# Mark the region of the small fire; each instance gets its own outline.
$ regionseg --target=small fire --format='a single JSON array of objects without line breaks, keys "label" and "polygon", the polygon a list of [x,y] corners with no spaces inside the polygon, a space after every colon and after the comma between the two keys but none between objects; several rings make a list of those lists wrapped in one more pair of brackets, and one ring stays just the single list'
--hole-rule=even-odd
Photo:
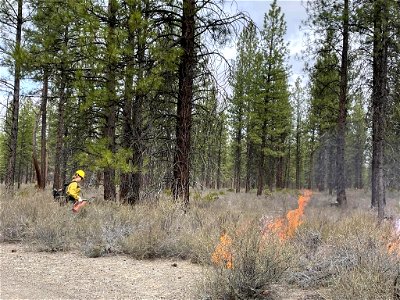
[{"label": "small fire", "polygon": [[391,254],[393,253],[398,255],[399,257],[400,255],[400,218],[394,222],[394,229],[392,237],[392,240],[388,243],[387,248],[389,253]]},{"label": "small fire", "polygon": [[232,240],[230,236],[225,232],[221,235],[220,239],[220,243],[217,246],[213,254],[212,255],[212,262],[217,265],[223,265],[227,269],[233,269],[233,260],[231,247],[232,245]]},{"label": "small fire", "polygon": [[310,199],[312,195],[312,190],[304,190],[303,195],[300,195],[298,201],[298,208],[292,210],[287,213],[286,218],[280,218],[271,223],[267,224],[266,229],[275,233],[276,233],[281,241],[285,240],[293,236],[298,227],[303,223],[302,218],[304,214],[304,210]]},{"label": "small fire", "polygon": [[[313,192],[309,190],[305,190],[302,195],[299,196],[298,203],[299,205],[297,209],[288,212],[285,218],[280,218],[271,223],[268,223],[264,229],[264,233],[266,228],[269,232],[273,232],[277,234],[280,240],[284,240],[294,235],[295,232],[299,225],[302,224],[302,216],[303,216],[305,207],[309,201]],[[232,238],[224,231],[220,238],[220,241],[212,255],[211,260],[216,265],[223,266],[227,269],[233,269],[234,265],[233,263],[232,246]],[[239,235],[247,230],[250,225],[249,223],[245,223],[242,227],[240,227],[237,233]]]}]

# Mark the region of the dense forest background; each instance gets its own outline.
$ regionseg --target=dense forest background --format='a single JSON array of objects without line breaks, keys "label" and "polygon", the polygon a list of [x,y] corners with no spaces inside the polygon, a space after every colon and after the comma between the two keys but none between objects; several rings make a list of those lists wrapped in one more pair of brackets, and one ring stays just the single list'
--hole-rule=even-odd
[{"label": "dense forest background", "polygon": [[[261,194],[280,189],[316,189],[336,195],[338,205],[346,207],[346,188],[372,190],[371,206],[377,207],[379,216],[384,217],[386,189],[400,190],[400,2],[393,0],[325,0],[304,2],[308,16],[302,27],[309,33],[306,50],[302,54],[308,76],[290,84],[289,46],[284,37],[287,29],[285,17],[277,1],[266,2],[263,27],[257,27],[249,17],[240,12],[233,14],[224,10],[223,1],[193,0],[112,0],[108,1],[86,0],[61,1],[51,0],[0,0],[1,64],[12,76],[1,78],[2,105],[6,112],[1,121],[0,146],[0,180],[11,193],[22,184],[35,182],[40,189],[62,187],[77,168],[87,171],[85,185],[101,186],[106,200],[118,200],[132,204],[154,197],[162,191],[169,191],[174,198],[189,204],[191,188],[224,188]],[[237,56],[233,63],[224,60],[221,49],[233,40],[236,44]],[[21,93],[21,82],[28,81],[41,88]]]}]

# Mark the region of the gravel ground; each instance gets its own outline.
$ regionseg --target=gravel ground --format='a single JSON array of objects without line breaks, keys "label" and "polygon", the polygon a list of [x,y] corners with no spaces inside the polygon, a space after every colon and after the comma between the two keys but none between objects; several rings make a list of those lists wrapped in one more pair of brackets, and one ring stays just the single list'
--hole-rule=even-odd
[{"label": "gravel ground", "polygon": [[0,246],[1,277],[0,294],[0,299],[172,299],[176,300],[183,299],[198,299],[195,294],[197,283],[204,277],[202,267],[185,261],[167,260],[138,261],[125,256],[115,256],[95,258],[88,258],[76,253],[61,253],[31,252],[22,246],[15,244],[2,244]]},{"label": "gravel ground", "polygon": [[[160,299],[171,300],[199,300],[203,298],[196,292],[206,276],[205,271],[201,266],[180,260],[137,260],[124,256],[114,256],[94,258],[88,258],[79,253],[69,252],[63,253],[33,252],[22,245],[0,243],[0,299],[117,299],[150,300]],[[273,287],[276,300],[316,300],[326,299],[313,292],[279,286]]]}]

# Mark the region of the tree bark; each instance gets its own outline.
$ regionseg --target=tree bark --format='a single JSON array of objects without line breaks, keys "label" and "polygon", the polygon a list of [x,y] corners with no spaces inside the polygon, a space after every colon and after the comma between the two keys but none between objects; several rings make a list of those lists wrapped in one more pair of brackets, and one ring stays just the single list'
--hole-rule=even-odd
[{"label": "tree bark", "polygon": [[314,149],[315,133],[315,129],[313,128],[312,130],[310,151],[309,164],[309,170],[308,183],[307,188],[311,190],[313,185],[314,161]]},{"label": "tree bark", "polygon": [[241,108],[239,108],[238,117],[239,115],[238,125],[237,132],[236,130],[235,145],[235,159],[234,172],[235,192],[238,193],[240,192],[241,176],[241,153],[242,133],[241,123],[242,121],[242,112]]},{"label": "tree bark", "polygon": [[[125,81],[124,100],[124,104],[122,112],[123,118],[123,138],[121,143],[124,148],[131,149],[133,144],[133,126],[132,122],[133,108],[133,100],[134,94],[133,90],[134,64],[134,58],[135,36],[133,30],[130,30],[130,26],[128,24],[128,36],[129,44],[126,49],[127,55],[127,59],[125,71]],[[132,185],[132,172],[121,173],[120,200],[128,203],[133,202],[130,193]],[[128,159],[127,164],[131,167],[133,167],[132,157]]]},{"label": "tree bark", "polygon": [[11,134],[9,139],[8,148],[8,159],[7,170],[5,180],[6,189],[11,197],[14,195],[14,183],[16,167],[17,143],[18,131],[18,127],[20,99],[20,88],[21,72],[22,64],[20,56],[21,49],[22,29],[23,19],[22,12],[23,0],[18,0],[17,16],[15,49],[14,49],[16,56],[14,64],[15,69],[14,74],[14,80],[13,99],[11,107]]},{"label": "tree bark", "polygon": [[43,178],[41,172],[39,163],[37,158],[36,139],[37,133],[37,129],[39,121],[40,116],[41,115],[37,114],[35,122],[35,124],[32,136],[32,154],[33,164],[35,169],[37,184],[38,188],[42,188],[40,187],[43,186]]},{"label": "tree bark", "polygon": [[284,182],[285,188],[289,188],[291,185],[291,180],[290,176],[291,170],[291,159],[292,153],[291,146],[291,142],[289,142],[288,147],[288,155],[286,159],[285,160],[285,178]]},{"label": "tree bark", "polygon": [[338,118],[337,143],[337,165],[336,169],[337,185],[337,203],[342,207],[347,207],[345,170],[345,140],[346,128],[347,106],[347,91],[348,69],[348,60],[349,38],[349,0],[344,0],[343,17],[343,35],[341,59],[340,80],[339,110]]},{"label": "tree bark", "polygon": [[47,111],[48,89],[48,83],[49,77],[48,72],[45,68],[44,72],[43,79],[42,102],[41,100],[41,160],[40,169],[42,177],[42,181],[40,183],[39,188],[44,190],[46,185],[47,171],[46,159],[47,155],[46,144],[46,140],[47,118]]},{"label": "tree bark", "polygon": [[[123,111],[122,110],[123,118],[123,133],[122,146],[126,148],[131,148],[133,143],[132,138],[133,134],[132,131],[132,100],[133,94],[132,90],[133,76],[133,62],[129,61],[127,63],[125,79],[125,95]],[[130,202],[130,191],[132,184],[132,172],[121,173],[120,199],[124,202]],[[127,162],[131,167],[133,163],[131,157]]]},{"label": "tree bark", "polygon": [[372,95],[373,127],[372,144],[373,148],[372,161],[372,194],[371,205],[378,208],[378,217],[381,221],[384,217],[385,199],[385,192],[384,171],[383,167],[384,161],[384,147],[385,125],[386,120],[385,115],[386,107],[388,99],[387,81],[388,65],[388,27],[387,23],[388,17],[388,9],[386,1],[374,0],[374,29],[373,52],[373,90]]},{"label": "tree bark", "polygon": [[[277,168],[276,165],[276,160],[275,158],[271,156],[267,156],[266,158],[268,162],[267,164],[268,168],[266,175],[266,179],[269,191],[271,192],[273,191],[274,183],[274,179],[276,179],[276,176],[274,176]],[[275,183],[276,185],[276,182]]]},{"label": "tree bark", "polygon": [[[62,165],[65,158],[63,157],[64,151],[64,140],[65,126],[64,122],[65,116],[65,109],[67,98],[66,88],[68,79],[64,60],[61,64],[61,75],[59,92],[58,115],[57,133],[56,140],[55,167],[54,172],[54,176],[53,189],[61,189],[63,184],[63,178],[62,169],[64,169]],[[67,47],[69,39],[68,27],[66,28],[64,34],[64,46]]]},{"label": "tree bark", "polygon": [[318,171],[316,175],[316,181],[318,189],[321,192],[325,190],[326,174],[326,134],[327,133],[323,134],[320,140],[320,146],[318,150]]},{"label": "tree bark", "polygon": [[[262,125],[261,134],[262,135],[261,140],[261,146],[259,158],[258,172],[257,189],[257,196],[263,195],[262,194],[264,188],[265,174],[265,150],[267,146],[267,122],[268,121],[264,120]],[[268,99],[266,95],[264,98],[264,119],[267,114],[267,111]],[[269,65],[268,68],[268,73],[266,83],[267,81],[267,86],[271,81],[271,65]],[[270,54],[271,56],[272,48],[272,44],[270,47]]]},{"label": "tree bark", "polygon": [[182,31],[181,42],[181,46],[183,53],[180,60],[179,69],[179,87],[177,108],[176,143],[176,147],[174,161],[174,189],[173,193],[175,199],[182,198],[186,208],[189,203],[190,150],[192,117],[193,87],[195,60],[195,26],[196,4],[196,0],[183,0]]},{"label": "tree bark", "polygon": [[301,140],[300,125],[299,125],[301,120],[300,117],[300,113],[298,113],[297,116],[296,136],[296,147],[295,162],[296,168],[295,173],[296,189],[298,189],[299,190],[301,186],[300,179],[300,175],[301,169],[300,171],[301,161],[301,154],[300,150]]},{"label": "tree bark", "polygon": [[253,151],[253,144],[249,137],[247,140],[247,149],[246,154],[247,158],[246,167],[246,174],[245,191],[246,193],[250,192],[251,186],[252,167]]},{"label": "tree bark", "polygon": [[[115,133],[117,105],[116,85],[117,83],[116,75],[117,67],[117,59],[114,50],[116,42],[116,35],[115,31],[117,26],[117,1],[113,0],[110,0],[108,4],[108,32],[106,45],[108,56],[108,60],[106,69],[107,75],[106,89],[107,91],[107,105],[105,115],[106,121],[104,131],[104,136],[107,142],[108,149],[111,153],[115,153],[116,146],[115,141]],[[107,166],[104,170],[104,200],[116,200],[115,172],[114,166]]]},{"label": "tree bark", "polygon": [[217,162],[216,187],[218,191],[221,187],[221,176],[222,154],[222,150],[223,132],[224,124],[221,120],[218,125],[219,125],[219,130],[218,134],[219,138],[218,147]]},{"label": "tree bark", "polygon": [[[138,84],[144,78],[145,62],[145,38],[142,36],[146,34],[142,28],[138,28],[133,31],[128,23],[128,38],[130,43],[131,51],[130,56],[128,53],[128,60],[126,70],[127,74],[126,79],[125,93],[124,124],[124,139],[123,146],[132,149],[132,156],[129,162],[134,169],[133,171],[122,175],[121,180],[120,198],[125,202],[132,205],[140,200],[141,178],[143,161],[142,154],[142,109],[145,96],[142,91],[138,91],[134,95],[133,86],[133,78],[136,74]],[[136,62],[134,61],[135,53],[134,48],[137,47]],[[147,8],[140,10],[146,12]],[[145,15],[144,18],[146,19],[149,17]],[[137,68],[137,72],[135,73],[135,68]]]},{"label": "tree bark", "polygon": [[257,196],[261,196],[264,188],[265,170],[264,171],[265,157],[264,150],[266,146],[266,137],[265,139],[266,124],[264,124],[263,126],[262,135],[263,133],[259,158],[258,171],[257,190]]},{"label": "tree bark", "polygon": [[[17,174],[17,189],[20,189],[22,181],[22,168],[23,168],[22,164],[22,160],[19,160],[17,165],[18,165],[16,172]],[[19,152],[21,153],[22,151],[22,147],[21,147]]]},{"label": "tree bark", "polygon": [[282,156],[278,156],[276,160],[277,161],[276,166],[276,188],[281,189],[285,188],[284,187],[283,172],[284,174],[284,160]]},{"label": "tree bark", "polygon": [[359,189],[363,187],[362,177],[363,165],[363,147],[362,142],[360,137],[357,137],[355,153],[354,161],[354,165],[355,177],[354,175],[355,180],[354,184],[354,188]]},{"label": "tree bark", "polygon": [[328,146],[329,150],[328,151],[328,185],[329,195],[333,195],[333,191],[335,187],[334,172],[335,164],[336,158],[335,160],[334,145],[334,136],[335,135],[331,134],[328,139]]}]

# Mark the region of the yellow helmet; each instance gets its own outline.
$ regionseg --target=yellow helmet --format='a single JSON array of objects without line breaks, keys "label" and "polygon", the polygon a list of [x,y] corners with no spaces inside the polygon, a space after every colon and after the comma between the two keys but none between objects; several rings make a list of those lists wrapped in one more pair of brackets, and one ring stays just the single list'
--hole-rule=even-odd
[{"label": "yellow helmet", "polygon": [[85,176],[85,172],[82,170],[77,170],[75,174],[79,176],[80,176],[83,180]]}]

